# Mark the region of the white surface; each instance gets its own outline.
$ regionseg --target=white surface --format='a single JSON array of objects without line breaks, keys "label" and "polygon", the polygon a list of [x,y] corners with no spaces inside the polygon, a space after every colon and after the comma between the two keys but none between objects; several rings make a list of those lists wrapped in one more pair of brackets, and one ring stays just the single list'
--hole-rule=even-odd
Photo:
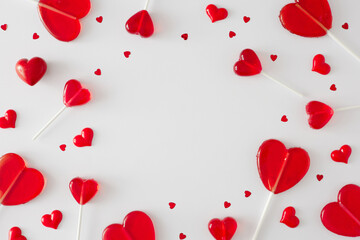
[{"label": "white surface", "polygon": [[[105,227],[113,223],[121,223],[124,216],[132,210],[143,210],[153,218],[158,240],[178,239],[180,231],[187,235],[187,239],[213,239],[207,228],[208,220],[217,217],[233,216],[238,222],[239,226],[234,239],[251,239],[268,195],[258,176],[255,155],[261,143],[270,138],[280,139],[289,147],[302,147],[307,150],[311,158],[310,170],[303,180],[292,189],[274,198],[258,240],[289,239],[345,239],[326,230],[321,223],[319,215],[324,205],[335,200],[341,187],[349,183],[359,184],[359,154],[360,110],[355,110],[338,113],[324,129],[316,131],[309,128],[304,108],[309,99],[322,100],[335,108],[359,104],[359,63],[328,37],[308,39],[293,35],[283,29],[278,19],[279,10],[289,1],[272,0],[252,1],[240,0],[204,1],[184,0],[180,1],[152,0],[148,7],[156,26],[156,34],[147,40],[128,34],[124,27],[126,20],[145,5],[143,0],[129,1],[93,0],[91,13],[82,20],[83,29],[78,39],[69,43],[58,42],[45,30],[31,1],[19,0],[0,0],[0,24],[8,23],[8,31],[0,31],[0,113],[12,108],[19,114],[15,130],[0,130],[1,154],[12,152],[20,154],[29,164],[43,172],[47,180],[46,188],[39,197],[25,205],[3,208],[0,213],[0,239],[7,239],[8,229],[18,225],[29,240],[42,239],[62,240],[76,238],[78,206],[68,190],[68,182],[75,176],[95,178],[102,185],[98,195],[84,207],[81,236],[82,240],[99,240]],[[360,20],[358,0],[330,1],[334,17],[332,32],[360,55]],[[62,93],[65,82],[72,78],[78,79],[93,92],[93,100],[89,104],[67,110],[36,142],[30,139],[62,106]],[[267,73],[310,98],[302,99],[275,83],[261,76],[242,78],[235,75],[232,69],[243,48],[253,48],[258,54]],[[17,59],[40,56],[48,62],[48,71],[43,79],[33,87],[26,85],[17,77],[14,67]],[[78,148],[72,144],[72,138],[87,126],[93,128],[95,134],[92,148]],[[205,13],[205,8],[210,2],[229,9],[229,16],[226,20],[212,24]],[[62,210],[64,218],[57,231],[43,227],[40,221],[42,215],[56,209]],[[298,228],[291,229],[279,223],[283,208],[294,205],[301,222]],[[331,162],[330,152],[347,143],[354,149],[349,165]],[[333,69],[327,77],[311,72],[312,57],[322,52]],[[334,93],[328,89],[333,82],[339,90]],[[290,121],[285,124],[279,120],[284,113]],[[345,22],[349,22],[349,30],[345,31],[340,26]],[[244,198],[244,190],[251,190],[251,198]],[[178,205],[172,210],[167,206],[170,200]],[[185,32],[190,35],[186,42],[179,36]],[[231,29],[238,35],[231,39],[227,36]],[[127,50],[132,51],[129,60],[122,55]],[[270,54],[279,55],[275,63],[270,60]],[[97,67],[103,71],[101,76],[93,75]],[[68,144],[65,152],[60,151],[59,144]],[[324,173],[324,179],[319,183],[315,176]],[[31,38],[35,31],[41,36],[37,41]],[[242,19],[244,15],[252,18],[246,25]],[[223,206],[225,200],[233,205],[226,210]],[[94,19],[101,15],[105,18],[101,24]]]}]

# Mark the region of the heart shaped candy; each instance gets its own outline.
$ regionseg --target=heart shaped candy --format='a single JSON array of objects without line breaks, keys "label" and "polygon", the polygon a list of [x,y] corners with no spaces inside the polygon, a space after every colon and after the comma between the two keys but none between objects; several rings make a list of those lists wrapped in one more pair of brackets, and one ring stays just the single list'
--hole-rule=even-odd
[{"label": "heart shaped candy", "polygon": [[6,111],[5,116],[0,118],[0,128],[6,129],[7,128],[15,128],[16,118],[17,120],[17,115],[15,111],[10,109],[11,110]]},{"label": "heart shaped candy", "polygon": [[261,73],[262,69],[261,63],[258,57],[255,52],[251,49],[246,49],[241,52],[239,60],[235,63],[234,68],[235,73],[240,76],[249,76],[256,75],[260,73]]},{"label": "heart shaped candy", "polygon": [[99,187],[98,183],[95,180],[91,179],[90,180],[79,178],[76,178],[72,179],[69,185],[70,190],[74,198],[80,205],[84,205],[88,202],[95,196],[98,191]]},{"label": "heart shaped candy", "polygon": [[37,57],[35,57],[29,60],[24,58],[25,59],[20,59],[16,64],[15,68],[18,75],[23,81],[31,86],[35,85],[44,75],[47,69],[47,65],[45,61],[41,58]]},{"label": "heart shaped candy", "polygon": [[9,240],[27,240],[27,238],[26,237],[22,235],[22,232],[20,228],[18,227],[14,227],[9,230]]},{"label": "heart shaped candy", "polygon": [[9,206],[12,205],[17,205],[26,203],[38,196],[42,191],[44,187],[45,181],[43,176],[38,170],[26,167],[26,163],[24,161],[19,155],[12,153],[7,153],[0,158],[0,204]]},{"label": "heart shaped candy", "polygon": [[154,32],[154,27],[153,22],[147,10],[141,10],[128,19],[125,26],[127,31],[132,34],[141,35],[139,36],[144,37],[146,38],[152,36]]},{"label": "heart shaped candy", "polygon": [[280,222],[285,224],[286,225],[291,228],[296,228],[299,224],[300,222],[297,216],[295,215],[296,213],[295,209],[292,207],[288,207],[284,209],[282,217],[280,221]]},{"label": "heart shaped candy", "polygon": [[87,15],[90,10],[91,6],[90,0],[39,0],[39,14],[42,21],[44,25],[51,35],[52,35],[58,40],[67,42],[76,39],[79,34],[81,30],[81,24],[79,20]]},{"label": "heart shaped candy", "polygon": [[63,95],[63,101],[66,106],[69,107],[85,104],[91,100],[91,94],[89,90],[82,87],[81,83],[78,81],[73,79],[68,81],[65,85]]},{"label": "heart shaped candy", "polygon": [[213,23],[217,21],[225,19],[228,15],[228,11],[224,8],[219,8],[212,4],[211,4],[206,7],[206,12],[209,17]]},{"label": "heart shaped candy", "polygon": [[348,145],[344,145],[339,149],[341,150],[335,150],[331,153],[331,157],[333,161],[338,162],[342,162],[347,164],[352,151],[351,147]]},{"label": "heart shaped candy", "polygon": [[332,16],[331,9],[327,0],[295,0],[295,2],[284,6],[280,12],[280,16],[279,17],[283,27],[290,31],[292,33],[305,37],[318,37],[326,35],[327,30],[331,29],[332,25]]},{"label": "heart shaped candy", "polygon": [[313,59],[313,64],[312,71],[318,72],[319,73],[323,75],[327,75],[331,71],[331,67],[325,61],[325,57],[321,54],[317,54]]},{"label": "heart shaped candy", "polygon": [[260,177],[265,187],[270,191],[276,194],[286,191],[298,183],[306,174],[309,168],[310,160],[308,153],[304,150],[300,148],[294,148],[286,149],[284,144],[277,140],[271,139],[263,142],[258,151],[257,156],[257,164]]},{"label": "heart shaped candy", "polygon": [[41,221],[44,226],[47,227],[55,229],[57,229],[62,220],[63,215],[62,214],[59,210],[54,210],[51,214],[47,214],[42,217]]},{"label": "heart shaped candy", "polygon": [[127,215],[124,219],[123,224],[113,224],[109,226],[103,231],[103,235],[102,240],[155,240],[155,232],[154,227],[152,221],[148,215],[143,212],[139,211],[133,211]]},{"label": "heart shaped candy", "polygon": [[306,111],[309,116],[308,122],[311,128],[316,129],[320,129],[324,127],[330,120],[334,114],[334,110],[329,106],[321,102],[317,101],[310,101],[306,106]]},{"label": "heart shaped candy", "polygon": [[78,135],[74,137],[73,141],[74,145],[78,147],[91,146],[92,144],[93,134],[93,130],[90,128],[85,128],[84,130],[83,128],[81,135]]},{"label": "heart shaped candy", "polygon": [[328,204],[322,209],[321,216],[321,220],[324,226],[330,231],[339,235],[351,237],[356,237],[360,236],[360,187],[354,184],[350,184],[345,186],[340,190],[338,194],[338,198],[337,202],[333,202]]},{"label": "heart shaped candy", "polygon": [[218,219],[213,219],[209,222],[208,226],[209,230],[213,237],[217,240],[231,240],[236,231],[237,227],[237,223],[234,219],[230,217],[227,217],[222,220]]}]

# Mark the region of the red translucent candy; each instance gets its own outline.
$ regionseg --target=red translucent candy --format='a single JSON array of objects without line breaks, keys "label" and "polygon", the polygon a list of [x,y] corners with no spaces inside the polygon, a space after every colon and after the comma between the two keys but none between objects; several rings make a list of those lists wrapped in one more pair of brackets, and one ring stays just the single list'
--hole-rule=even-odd
[{"label": "red translucent candy", "polygon": [[262,69],[261,63],[258,57],[255,52],[251,49],[246,49],[241,52],[239,60],[235,63],[234,68],[235,73],[240,76],[249,76],[256,75],[260,73],[261,73]]},{"label": "red translucent candy", "polygon": [[300,222],[297,216],[295,215],[296,213],[295,209],[292,207],[286,207],[288,208],[284,209],[282,217],[280,221],[280,222],[285,224],[286,225],[291,228],[296,228],[299,224]]},{"label": "red translucent candy", "polygon": [[352,150],[350,146],[348,145],[344,145],[339,149],[341,150],[335,150],[331,153],[331,157],[333,161],[338,162],[342,162],[347,164],[348,162],[348,160],[352,152]]},{"label": "red translucent candy", "polygon": [[60,210],[54,210],[51,214],[47,214],[42,217],[41,221],[44,226],[47,227],[55,229],[57,229],[62,220],[63,216]]},{"label": "red translucent candy", "polygon": [[128,19],[125,26],[127,31],[132,34],[136,34],[146,38],[152,36],[154,32],[154,27],[153,22],[147,10],[141,10]]},{"label": "red translucent candy", "polygon": [[0,117],[0,128],[6,129],[7,128],[15,128],[16,118],[17,120],[17,115],[15,111],[10,109],[11,110],[6,111],[5,115],[4,117]]},{"label": "red translucent candy", "polygon": [[231,240],[237,229],[237,223],[234,219],[230,217],[227,217],[222,220],[218,219],[213,219],[209,222],[208,226],[209,230],[213,237],[217,240]]},{"label": "red translucent candy", "polygon": [[70,190],[74,198],[80,205],[84,205],[90,201],[96,194],[98,192],[99,186],[97,182],[95,180],[91,179],[90,180],[79,178],[76,178],[72,179],[69,185]]},{"label": "red translucent candy", "polygon": [[308,122],[311,128],[316,129],[320,129],[324,127],[330,120],[332,117],[334,113],[333,109],[329,106],[321,102],[315,101],[310,101],[306,106],[306,111],[309,116]]},{"label": "red translucent candy", "polygon": [[85,104],[91,100],[91,94],[89,90],[82,87],[81,83],[78,81],[73,79],[68,81],[65,85],[63,95],[63,101],[66,106],[69,107]]},{"label": "red translucent candy", "polygon": [[0,159],[0,203],[4,205],[17,205],[26,203],[38,196],[42,191],[44,187],[45,181],[43,175],[38,170],[31,168],[27,168],[25,161],[18,155],[13,153],[9,153],[4,155]]},{"label": "red translucent candy", "polygon": [[338,198],[337,202],[333,202],[328,204],[322,209],[321,216],[321,220],[324,226],[330,231],[339,235],[350,237],[356,237],[360,236],[360,187],[354,184],[350,184],[345,186],[340,190],[338,194]]},{"label": "red translucent candy", "polygon": [[41,58],[37,57],[35,57],[29,60],[24,58],[25,59],[20,59],[16,64],[15,69],[16,67],[16,72],[21,79],[26,83],[31,86],[35,85],[44,75],[47,69],[47,65],[45,61]]},{"label": "red translucent candy", "polygon": [[148,215],[143,212],[139,211],[133,211],[127,215],[124,219],[123,224],[113,224],[109,226],[103,231],[103,235],[102,240],[155,240],[155,232],[154,227],[152,221]]},{"label": "red translucent candy", "polygon": [[81,30],[81,24],[79,20],[87,15],[90,10],[91,6],[90,0],[39,0],[39,13],[42,21],[48,31],[57,39],[61,41],[66,41],[66,42],[74,40],[79,34]]},{"label": "red translucent candy", "polygon": [[319,73],[323,75],[326,75],[330,73],[331,69],[330,65],[328,65],[325,61],[325,57],[321,54],[317,54],[313,59],[313,64],[312,71],[318,72]]},{"label": "red translucent candy", "polygon": [[310,159],[308,153],[301,148],[294,148],[286,149],[284,144],[277,140],[272,139],[264,142],[260,147],[257,154],[257,164],[260,177],[265,187],[270,191],[276,194],[286,191],[296,185],[306,174],[310,165]]},{"label": "red translucent candy", "polygon": [[12,240],[27,240],[27,238],[26,237],[22,235],[22,232],[20,228],[18,227],[14,227],[9,230],[9,238],[7,239]]},{"label": "red translucent candy", "polygon": [[290,31],[292,33],[305,37],[318,37],[326,35],[327,30],[331,29],[332,25],[332,16],[331,9],[327,0],[296,0],[295,2],[284,6],[280,12],[280,16],[279,17],[283,27]]},{"label": "red translucent candy", "polygon": [[209,17],[213,23],[217,21],[225,19],[228,15],[228,11],[224,8],[219,8],[212,4],[211,4],[206,7],[206,12]]},{"label": "red translucent candy", "polygon": [[93,130],[90,128],[85,128],[84,130],[83,128],[81,135],[78,135],[74,137],[73,142],[75,146],[80,147],[91,146],[92,144],[93,134]]}]

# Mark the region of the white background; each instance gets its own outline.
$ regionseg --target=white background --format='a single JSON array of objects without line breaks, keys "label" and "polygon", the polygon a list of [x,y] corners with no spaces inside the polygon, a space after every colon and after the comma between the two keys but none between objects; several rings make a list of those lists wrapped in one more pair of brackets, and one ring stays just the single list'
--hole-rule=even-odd
[{"label": "white background", "polygon": [[[310,171],[298,185],[275,198],[258,240],[287,239],[345,239],[326,230],[320,220],[320,211],[328,202],[335,201],[340,187],[350,183],[359,184],[359,154],[360,110],[337,113],[326,127],[318,131],[309,128],[304,108],[308,100],[321,100],[335,108],[359,104],[359,64],[327,36],[316,39],[307,39],[291,34],[281,26],[278,16],[280,10],[289,0],[261,0],[183,1],[151,0],[149,7],[157,31],[150,39],[144,39],[127,33],[124,27],[126,20],[144,6],[144,0],[92,0],[92,11],[82,20],[83,30],[75,41],[68,43],[59,42],[48,33],[40,21],[35,4],[28,0],[0,0],[0,24],[8,23],[8,31],[0,31],[0,115],[10,108],[16,110],[18,117],[15,129],[0,130],[0,154],[14,152],[21,155],[29,165],[42,171],[47,181],[45,190],[40,196],[25,205],[3,208],[0,213],[0,239],[7,239],[8,229],[18,225],[29,240],[44,239],[60,240],[75,239],[78,207],[68,188],[69,181],[76,176],[95,179],[102,185],[98,195],[84,207],[82,239],[99,240],[105,227],[113,223],[121,223],[124,216],[132,210],[144,210],[153,220],[158,240],[178,239],[180,231],[187,235],[187,239],[213,239],[206,226],[211,218],[231,216],[237,220],[239,226],[234,239],[248,239],[252,236],[268,194],[257,173],[256,152],[263,141],[272,138],[279,139],[289,147],[301,147],[307,150],[311,158]],[[360,20],[358,0],[329,1],[334,15],[332,32],[359,54]],[[93,100],[86,105],[66,110],[56,122],[35,142],[30,139],[62,106],[62,93],[65,82],[73,78],[80,80],[93,93]],[[261,76],[243,78],[234,74],[232,68],[243,48],[253,48],[261,59],[264,71],[308,96],[302,99],[284,88]],[[42,80],[33,87],[28,86],[17,77],[14,67],[18,59],[40,56],[48,62],[48,71]],[[43,227],[40,221],[42,215],[56,209],[61,210],[65,216],[57,231]],[[91,127],[95,134],[92,148],[76,148],[71,139],[86,127]],[[292,230],[279,222],[283,209],[290,205],[295,207],[300,221],[300,226]],[[228,19],[212,24],[205,12],[205,7],[211,3],[227,8],[229,12]],[[312,57],[319,53],[324,54],[332,69],[330,75],[324,76],[311,71]],[[331,152],[344,144],[348,144],[354,149],[348,165],[333,162],[330,158]],[[289,118],[287,124],[279,121],[284,113]],[[272,63],[269,54],[277,54],[279,59]],[[344,22],[349,22],[349,31],[340,28]],[[230,29],[238,34],[231,40],[228,35]],[[333,82],[338,89],[335,93],[328,89]],[[171,200],[178,205],[171,211],[168,205]],[[97,67],[103,71],[101,76],[93,75]],[[59,144],[68,144],[65,152],[60,151]],[[316,174],[324,174],[324,179],[318,183]],[[245,189],[253,193],[248,199],[244,197]],[[252,18],[246,25],[242,19],[245,15]],[[94,19],[100,15],[105,18],[101,24]],[[122,53],[128,50],[132,53],[127,60]],[[223,205],[225,200],[233,205],[226,210]],[[180,36],[184,33],[190,34],[186,42]],[[34,32],[41,37],[37,40],[31,39]]]}]

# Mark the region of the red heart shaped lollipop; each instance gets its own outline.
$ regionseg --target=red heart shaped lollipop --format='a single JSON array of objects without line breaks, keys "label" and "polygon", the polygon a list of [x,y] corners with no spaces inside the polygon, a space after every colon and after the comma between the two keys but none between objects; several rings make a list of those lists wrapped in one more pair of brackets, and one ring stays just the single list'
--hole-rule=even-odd
[{"label": "red heart shaped lollipop", "polygon": [[92,179],[88,180],[80,178],[76,178],[72,179],[69,185],[70,190],[74,198],[80,205],[84,205],[88,202],[95,196],[98,191],[99,186],[97,182],[96,181]]},{"label": "red heart shaped lollipop", "polygon": [[300,222],[297,216],[295,215],[296,213],[295,209],[292,207],[286,207],[288,208],[284,209],[282,217],[280,221],[280,222],[285,224],[286,225],[291,228],[296,228],[299,224]]},{"label": "red heart shaped lollipop", "polygon": [[41,58],[37,57],[35,57],[29,60],[24,58],[25,59],[20,59],[16,64],[15,69],[16,67],[16,72],[18,75],[23,81],[31,86],[35,85],[44,75],[47,69],[47,65],[45,61]]},{"label": "red heart shaped lollipop", "polygon": [[249,76],[256,75],[260,73],[261,73],[262,69],[261,63],[258,57],[255,52],[251,49],[246,49],[241,52],[239,60],[235,63],[234,68],[235,73],[240,76]]},{"label": "red heart shaped lollipop", "polygon": [[217,21],[225,19],[228,15],[228,11],[224,8],[219,8],[212,4],[211,4],[206,7],[206,12],[209,17],[213,23]]},{"label": "red heart shaped lollipop", "polygon": [[63,100],[64,104],[68,107],[71,107],[85,104],[91,100],[91,94],[89,90],[82,87],[81,83],[78,81],[73,79],[68,81],[65,85],[63,95]]},{"label": "red heart shaped lollipop", "polygon": [[79,34],[81,30],[81,24],[79,20],[87,15],[90,10],[91,6],[90,0],[39,0],[39,11],[40,17],[44,25],[49,32],[57,39],[61,41],[66,41],[66,42],[74,40]]},{"label": "red heart shaped lollipop", "polygon": [[327,30],[331,29],[332,25],[332,16],[331,9],[327,0],[296,0],[295,2],[284,6],[280,12],[280,16],[279,17],[283,27],[290,31],[292,33],[305,37],[318,37],[326,35]]},{"label": "red heart shaped lollipop", "polygon": [[90,128],[85,128],[84,130],[83,128],[81,135],[78,135],[74,137],[73,141],[74,145],[78,147],[91,146],[92,144],[93,134],[93,130]]},{"label": "red heart shaped lollipop", "polygon": [[17,120],[17,115],[15,111],[10,109],[11,110],[6,111],[5,116],[0,118],[0,128],[6,129],[7,128],[15,128],[16,118]]},{"label": "red heart shaped lollipop", "polygon": [[152,221],[148,215],[143,212],[139,211],[133,211],[127,215],[124,219],[123,224],[113,224],[109,226],[104,230],[102,240],[155,240],[155,232],[154,227]]},{"label": "red heart shaped lollipop", "polygon": [[344,145],[339,149],[341,150],[335,150],[331,153],[331,157],[333,161],[338,162],[342,162],[347,164],[352,151],[351,147],[348,145]]},{"label": "red heart shaped lollipop", "polygon": [[27,240],[27,238],[26,237],[22,235],[22,232],[20,228],[18,227],[14,227],[9,230],[9,240]]},{"label": "red heart shaped lollipop", "polygon": [[57,229],[62,220],[63,215],[62,214],[59,210],[54,210],[51,214],[47,214],[42,217],[41,221],[44,226],[47,227],[55,229]]},{"label": "red heart shaped lollipop", "polygon": [[22,158],[18,155],[13,153],[7,153],[0,158],[0,203],[3,205],[17,205],[26,203],[38,196],[42,192],[45,183],[43,175],[37,170],[32,168],[27,168],[26,164]]},{"label": "red heart shaped lollipop", "polygon": [[154,27],[153,22],[147,10],[141,10],[128,19],[125,26],[127,31],[132,34],[136,34],[146,38],[152,36],[154,32]]},{"label": "red heart shaped lollipop", "polygon": [[236,231],[237,227],[237,223],[234,219],[230,217],[227,217],[222,220],[218,219],[213,219],[209,222],[208,226],[209,230],[213,237],[217,240],[231,240]]},{"label": "red heart shaped lollipop", "polygon": [[294,148],[286,149],[284,144],[277,140],[271,139],[263,142],[258,151],[257,158],[258,169],[262,182],[267,189],[275,194],[283,192],[289,189],[298,183],[306,174],[309,168],[310,160],[308,153],[304,150],[300,148]]},{"label": "red heart shaped lollipop", "polygon": [[325,61],[325,57],[321,54],[317,54],[313,59],[313,64],[312,71],[318,72],[319,73],[323,75],[327,75],[331,71],[331,67]]},{"label": "red heart shaped lollipop", "polygon": [[333,202],[328,204],[322,209],[321,216],[321,220],[324,226],[330,231],[339,235],[351,237],[356,237],[360,236],[360,187],[354,184],[350,184],[345,186],[339,191],[338,198],[337,202]]},{"label": "red heart shaped lollipop", "polygon": [[317,101],[310,101],[306,106],[306,111],[309,116],[308,122],[311,128],[316,129],[320,129],[324,127],[330,120],[334,114],[334,110],[329,106],[321,102]]}]

